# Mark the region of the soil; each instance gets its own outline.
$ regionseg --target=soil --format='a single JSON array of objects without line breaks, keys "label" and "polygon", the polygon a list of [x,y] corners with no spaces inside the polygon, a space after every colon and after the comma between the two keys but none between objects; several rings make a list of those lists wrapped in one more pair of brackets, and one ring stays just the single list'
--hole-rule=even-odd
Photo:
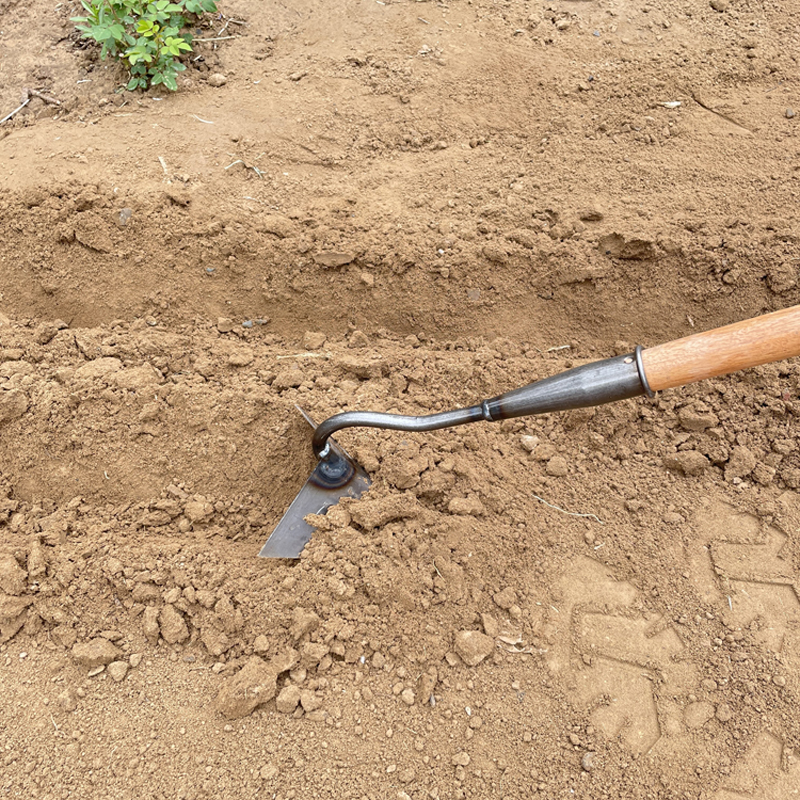
[{"label": "soil", "polygon": [[633,798],[759,800],[800,796],[800,362],[789,361],[598,409],[414,435],[355,428],[337,436],[374,478],[370,493],[330,510],[298,562],[262,560],[256,554],[314,466],[309,429],[294,405],[320,419],[352,408],[424,414],[474,403],[566,368],[796,304],[800,263],[798,21],[792,4],[731,0],[526,2],[522,0],[223,2],[208,20],[177,92],[125,93],[123,73],[78,39],[70,22],[80,5],[10,1],[0,9],[0,119],[16,108],[29,88],[42,94],[0,126],[0,788],[2,796],[154,798]]}]

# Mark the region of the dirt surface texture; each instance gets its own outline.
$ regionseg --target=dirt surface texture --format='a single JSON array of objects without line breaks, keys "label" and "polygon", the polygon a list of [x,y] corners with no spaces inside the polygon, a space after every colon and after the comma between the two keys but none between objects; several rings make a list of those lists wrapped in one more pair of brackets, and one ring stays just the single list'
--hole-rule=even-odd
[{"label": "dirt surface texture", "polygon": [[319,420],[345,409],[421,414],[468,405],[567,368],[800,303],[800,21],[790,0],[449,0],[440,3],[393,0],[220,0],[219,13],[205,19],[177,92],[127,93],[123,71],[78,39],[71,21],[80,4],[6,1],[0,7],[0,119],[31,100],[0,126],[0,796],[42,798],[501,799],[781,800],[800,796],[800,366],[791,360],[601,408],[418,434],[352,428],[337,437],[374,479],[369,493],[331,508],[298,561],[258,559],[257,553],[314,466],[309,429],[295,404]]}]

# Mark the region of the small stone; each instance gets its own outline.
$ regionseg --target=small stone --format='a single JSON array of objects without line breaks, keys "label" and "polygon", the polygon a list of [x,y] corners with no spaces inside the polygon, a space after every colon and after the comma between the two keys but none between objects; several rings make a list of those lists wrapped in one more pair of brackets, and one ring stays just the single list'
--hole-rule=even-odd
[{"label": "small stone", "polygon": [[464,751],[461,751],[453,756],[451,763],[455,766],[460,766],[464,767],[470,764],[470,758],[469,754]]},{"label": "small stone", "polygon": [[276,706],[278,711],[285,714],[293,714],[300,701],[301,695],[301,689],[293,684],[284,687],[279,694],[276,701]]},{"label": "small stone", "polygon": [[724,12],[728,9],[729,5],[729,0],[710,0],[710,5],[713,10],[720,12]]},{"label": "small stone", "polygon": [[108,666],[108,673],[115,682],[121,682],[125,677],[129,668],[128,662],[122,661],[116,661],[110,663]]},{"label": "small stone", "polygon": [[256,654],[262,655],[268,652],[270,648],[269,639],[263,634],[259,634],[255,639],[253,645],[253,649]]},{"label": "small stone", "polygon": [[593,751],[589,751],[584,754],[581,763],[582,768],[587,772],[592,770],[593,766],[593,761],[595,754]]},{"label": "small stone", "polygon": [[476,630],[470,630],[468,631],[461,631],[456,634],[454,648],[456,652],[468,666],[475,666],[480,663],[493,652],[494,646],[494,639]]},{"label": "small stone", "polygon": [[364,272],[360,274],[360,279],[363,284],[370,288],[374,287],[375,281],[374,276],[370,273]]},{"label": "small stone", "polygon": [[785,117],[788,119],[793,119],[795,115],[795,111],[791,108],[787,108],[785,112]]},{"label": "small stone", "polygon": [[226,333],[231,332],[234,328],[234,323],[232,319],[228,318],[220,317],[217,322],[217,330],[221,333]]},{"label": "small stone", "polygon": [[785,677],[781,676],[775,676],[771,679],[775,685],[781,687],[785,687],[786,683]]},{"label": "small stone", "polygon": [[568,465],[566,460],[563,456],[555,455],[547,462],[546,473],[551,476],[558,477],[565,477],[568,473]]},{"label": "small stone", "polygon": [[130,655],[128,661],[132,669],[133,668],[137,668],[141,663],[143,659],[143,655],[139,653],[135,653]]},{"label": "small stone", "polygon": [[106,665],[117,659],[122,655],[121,651],[110,642],[103,638],[96,638],[87,642],[75,644],[72,649],[72,655],[76,662],[83,667],[94,668],[101,665]]},{"label": "small stone", "polygon": [[224,86],[227,82],[226,76],[220,73],[213,73],[208,79],[208,84],[213,87],[220,87]]},{"label": "small stone", "polygon": [[409,688],[402,690],[400,697],[401,696],[402,701],[407,705],[410,706],[414,705],[415,701],[415,696],[413,691]]},{"label": "small stone", "polygon": [[522,435],[519,440],[521,445],[528,453],[532,453],[536,448],[540,441],[539,437],[528,435]]}]

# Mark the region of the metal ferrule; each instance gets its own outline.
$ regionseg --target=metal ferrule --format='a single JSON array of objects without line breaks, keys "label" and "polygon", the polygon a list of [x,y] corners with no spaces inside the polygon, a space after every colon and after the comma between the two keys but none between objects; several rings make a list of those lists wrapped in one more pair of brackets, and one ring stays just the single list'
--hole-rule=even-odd
[{"label": "metal ferrule", "polygon": [[338,430],[351,427],[371,427],[409,431],[429,431],[461,425],[481,420],[492,421],[600,405],[650,393],[643,370],[639,348],[636,352],[584,365],[505,393],[475,406],[426,416],[397,415],[374,412],[347,412],[333,416],[321,423],[315,430],[312,443],[315,454],[320,459],[327,459],[332,451],[327,439]]},{"label": "metal ferrule", "polygon": [[642,395],[645,391],[641,380],[634,353],[584,365],[505,393],[485,402],[491,420],[499,420],[527,415],[548,413],[604,404]]}]

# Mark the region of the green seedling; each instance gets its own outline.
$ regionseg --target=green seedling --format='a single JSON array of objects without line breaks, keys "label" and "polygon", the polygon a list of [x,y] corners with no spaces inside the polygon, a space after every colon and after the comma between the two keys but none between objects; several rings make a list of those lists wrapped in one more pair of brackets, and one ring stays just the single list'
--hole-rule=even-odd
[{"label": "green seedling", "polygon": [[177,90],[177,75],[187,68],[180,57],[192,51],[192,34],[186,29],[204,13],[217,12],[215,0],[87,0],[80,0],[87,16],[72,18],[84,38],[92,40],[101,46],[100,56],[103,60],[109,56],[125,64],[131,76],[127,84],[127,90],[144,89],[162,84],[172,91]]}]

